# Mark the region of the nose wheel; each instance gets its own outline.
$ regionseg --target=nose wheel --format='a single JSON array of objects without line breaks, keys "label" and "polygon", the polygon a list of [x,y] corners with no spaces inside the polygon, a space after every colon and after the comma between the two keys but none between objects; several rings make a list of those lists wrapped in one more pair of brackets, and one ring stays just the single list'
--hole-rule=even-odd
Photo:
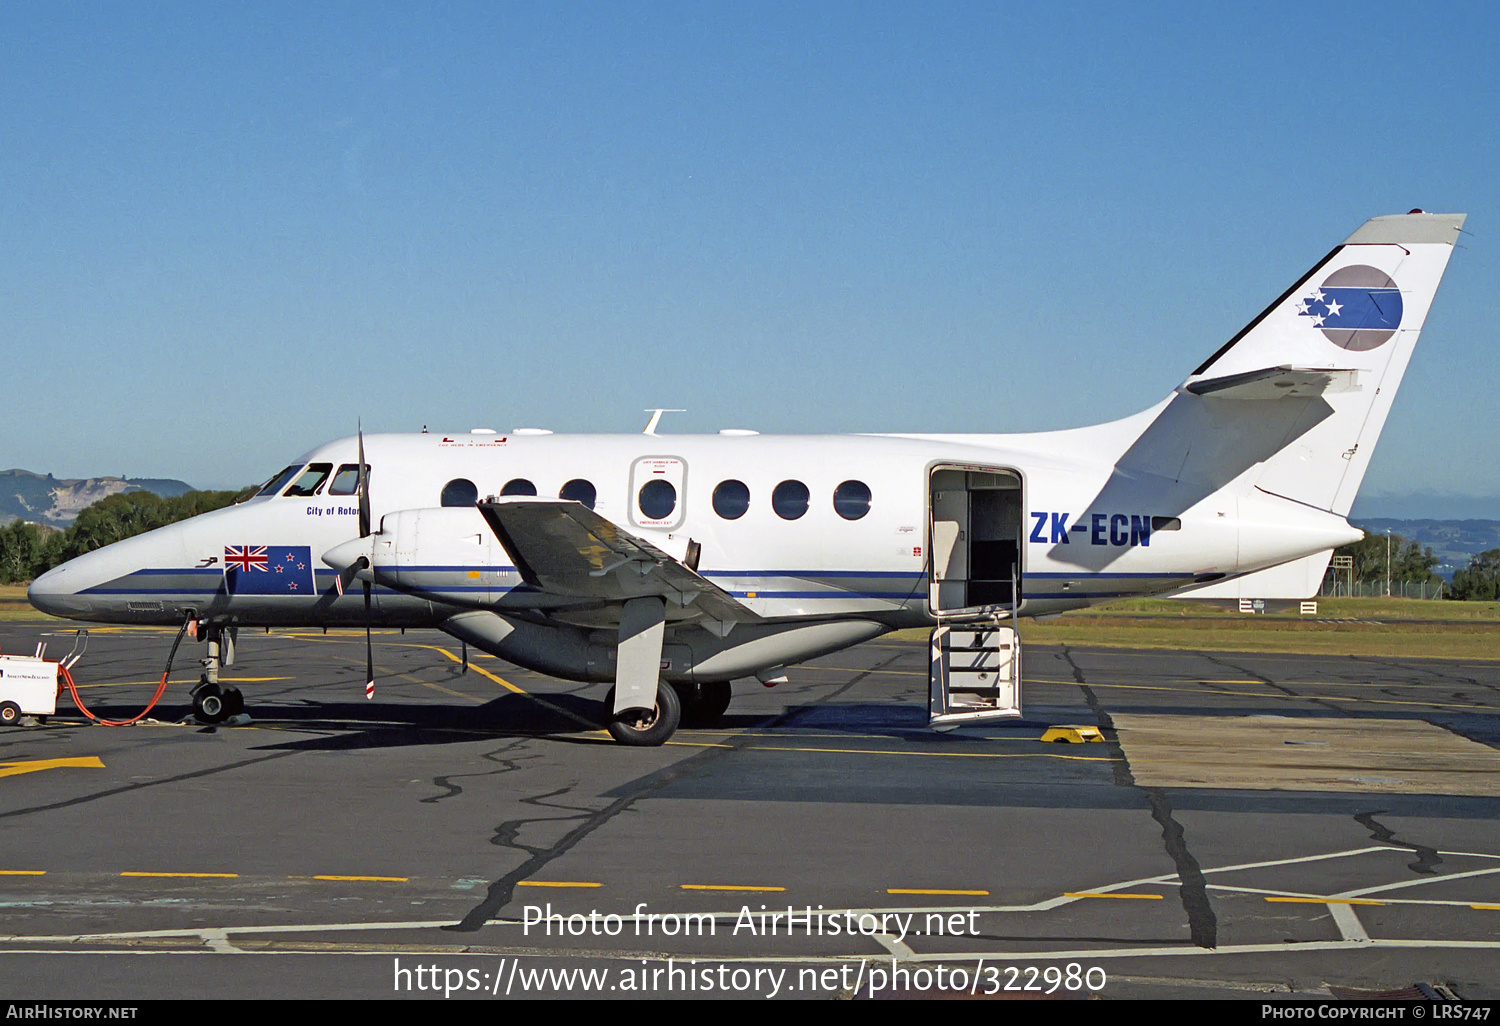
[{"label": "nose wheel", "polygon": [[193,707],[195,715],[204,722],[214,724],[222,722],[244,710],[244,699],[239,689],[232,687],[224,687],[216,683],[202,682],[192,693]]}]

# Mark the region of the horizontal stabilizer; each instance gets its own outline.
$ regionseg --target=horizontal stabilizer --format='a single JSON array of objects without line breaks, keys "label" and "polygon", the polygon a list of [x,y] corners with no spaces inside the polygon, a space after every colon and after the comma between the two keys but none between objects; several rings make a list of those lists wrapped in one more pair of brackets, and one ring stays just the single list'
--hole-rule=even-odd
[{"label": "horizontal stabilizer", "polygon": [[1190,381],[1185,387],[1188,392],[1205,397],[1241,400],[1270,400],[1286,398],[1307,398],[1327,394],[1359,391],[1359,369],[1324,369],[1284,365],[1223,376]]},{"label": "horizontal stabilizer", "polygon": [[478,503],[479,511],[506,550],[527,584],[535,589],[554,594],[616,602],[657,595],[678,607],[697,609],[711,619],[729,623],[758,622],[762,617],[677,559],[578,502],[530,497],[512,497]]}]

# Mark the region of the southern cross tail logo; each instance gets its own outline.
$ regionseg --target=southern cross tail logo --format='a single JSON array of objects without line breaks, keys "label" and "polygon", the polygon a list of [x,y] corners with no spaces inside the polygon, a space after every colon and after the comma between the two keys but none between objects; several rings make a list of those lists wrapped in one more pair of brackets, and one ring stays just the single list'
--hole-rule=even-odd
[{"label": "southern cross tail logo", "polygon": [[1297,315],[1308,318],[1334,344],[1349,351],[1364,351],[1376,348],[1392,338],[1400,326],[1403,314],[1402,296],[1394,281],[1379,269],[1366,265],[1352,265],[1335,271],[1309,294],[1299,298],[1296,305]]}]

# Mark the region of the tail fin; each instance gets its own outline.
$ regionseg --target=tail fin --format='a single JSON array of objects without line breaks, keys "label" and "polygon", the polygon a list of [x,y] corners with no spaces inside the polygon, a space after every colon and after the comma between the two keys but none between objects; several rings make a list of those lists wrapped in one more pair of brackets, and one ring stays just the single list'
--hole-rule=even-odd
[{"label": "tail fin", "polygon": [[[1370,219],[1194,372],[1178,391],[1201,396],[1210,408],[1233,403],[1232,420],[1277,406],[1280,414],[1264,418],[1283,433],[1278,446],[1268,446],[1253,485],[1264,491],[1340,515],[1348,515],[1465,217],[1464,215],[1415,213]],[[1294,418],[1290,399],[1305,400]]]},{"label": "tail fin", "polygon": [[1371,219],[1199,367],[1153,415],[1116,464],[1120,475],[1150,475],[1172,482],[1181,509],[1228,486],[1239,495],[1256,489],[1343,517],[1350,509],[1465,216],[1417,213]]}]

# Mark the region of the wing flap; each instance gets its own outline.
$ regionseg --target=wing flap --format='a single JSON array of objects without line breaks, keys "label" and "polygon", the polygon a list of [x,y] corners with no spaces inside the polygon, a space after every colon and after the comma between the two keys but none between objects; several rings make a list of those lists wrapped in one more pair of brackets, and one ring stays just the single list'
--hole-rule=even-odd
[{"label": "wing flap", "polygon": [[761,616],[677,559],[578,502],[530,497],[515,497],[478,503],[478,509],[530,587],[551,593],[612,602],[657,595],[682,608],[700,610],[706,617],[728,623],[760,621]]}]

